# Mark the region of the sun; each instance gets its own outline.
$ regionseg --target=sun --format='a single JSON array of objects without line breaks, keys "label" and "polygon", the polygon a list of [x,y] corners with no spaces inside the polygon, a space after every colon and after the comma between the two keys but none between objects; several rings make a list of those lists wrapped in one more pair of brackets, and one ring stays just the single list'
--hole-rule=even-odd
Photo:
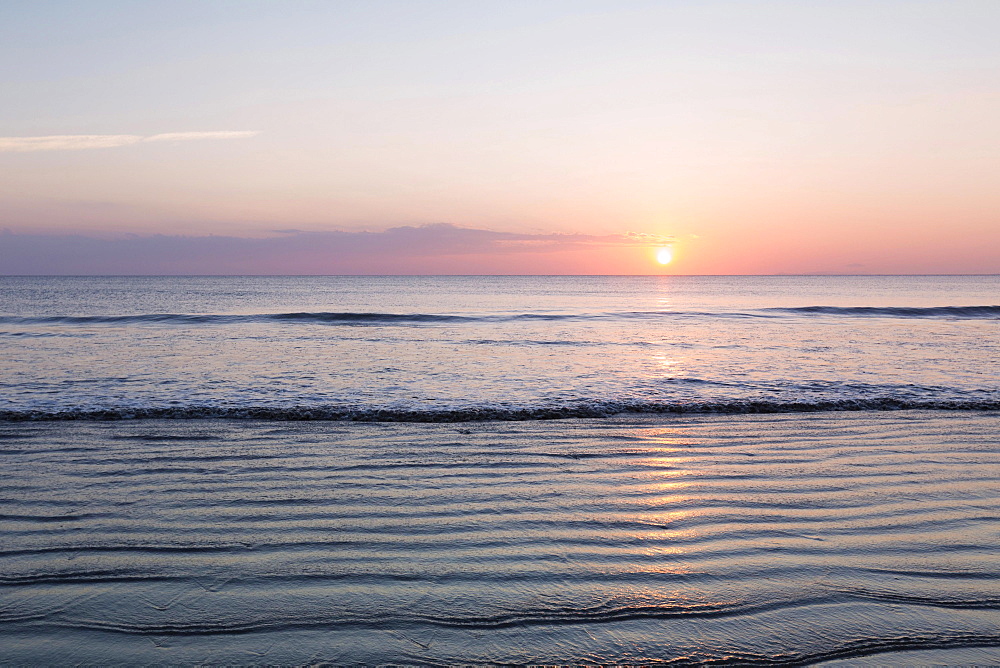
[{"label": "sun", "polygon": [[662,248],[657,251],[656,256],[657,262],[662,265],[666,265],[670,263],[673,259],[673,255],[672,251],[668,248]]}]

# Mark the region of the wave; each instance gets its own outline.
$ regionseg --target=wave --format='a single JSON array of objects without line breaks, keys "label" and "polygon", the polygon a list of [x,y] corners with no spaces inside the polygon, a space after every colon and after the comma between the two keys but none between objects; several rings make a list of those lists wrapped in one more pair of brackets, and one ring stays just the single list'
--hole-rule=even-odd
[{"label": "wave", "polygon": [[242,314],[194,314],[160,313],[121,315],[0,316],[0,324],[23,325],[140,325],[148,324],[185,325],[213,324],[217,325],[266,322],[342,325],[418,325],[485,322],[642,319],[690,317],[703,318],[773,318],[787,316],[887,317],[898,318],[1000,319],[1000,306],[876,307],[817,306],[767,308],[744,311],[636,311],[589,313],[525,313],[500,315],[356,312],[297,312]]},{"label": "wave", "polygon": [[937,607],[994,610],[1000,610],[1000,598],[986,596],[982,597],[940,596],[922,596],[886,591],[872,591],[859,588],[854,588],[843,592],[858,599],[911,605]]},{"label": "wave", "polygon": [[71,337],[76,338],[93,336],[89,333],[46,332],[34,332],[16,331],[14,332],[0,331],[0,337],[25,338],[40,338],[63,337]]},{"label": "wave", "polygon": [[800,315],[822,315],[845,316],[909,318],[944,318],[967,319],[1000,319],[1000,305],[988,306],[950,306],[928,307],[851,307],[817,306],[778,308],[763,310]]},{"label": "wave", "polygon": [[[654,665],[808,666],[827,661],[865,658],[877,655],[930,650],[948,650],[997,647],[1000,643],[1000,635],[994,633],[952,631],[939,633],[934,632],[875,635],[828,643],[823,649],[773,651],[729,648],[705,649],[692,656],[684,655],[653,661]],[[161,623],[153,625],[126,624],[92,620],[53,621],[48,624],[66,634],[76,631],[112,633],[127,636],[132,635],[162,641],[164,637],[177,637],[189,642],[205,637],[222,637],[242,635],[288,633],[313,630],[350,628],[356,631],[371,629],[405,639],[426,651],[431,649],[432,644],[420,642],[396,629],[402,627],[410,633],[417,629],[438,626],[433,623],[399,619],[365,620],[349,617],[308,616],[295,619],[284,617],[227,624],[199,623]],[[453,664],[502,665],[507,663],[460,660],[428,660],[422,655],[416,663],[422,665],[449,665]],[[23,617],[24,622],[44,619],[47,615],[37,614]],[[587,628],[583,623],[570,621],[567,625]],[[481,629],[470,627],[470,631],[496,630],[497,626]],[[403,663],[412,665],[415,657],[411,655]],[[658,617],[652,615],[639,615],[638,619]],[[541,622],[546,626],[553,626],[552,622]],[[595,661],[588,655],[588,665]],[[650,665],[647,658],[641,664]]]},{"label": "wave", "polygon": [[500,315],[356,312],[299,312],[240,314],[195,314],[161,313],[122,315],[56,316],[0,316],[0,324],[25,325],[136,325],[152,324],[185,325],[213,324],[217,325],[268,322],[343,325],[395,325],[488,322],[580,320],[638,317],[658,317],[674,315],[712,315],[702,313],[668,312],[649,312],[595,313],[527,313]]},{"label": "wave", "polygon": [[156,324],[193,325],[200,324],[235,324],[251,322],[294,322],[340,324],[401,324],[457,322],[479,320],[483,319],[472,316],[425,314],[405,314],[354,312],[288,312],[263,314],[179,314],[167,313],[103,316],[54,316],[20,317],[12,316],[0,317],[0,323],[9,324],[44,325],[103,325]]},{"label": "wave", "polygon": [[793,600],[758,603],[709,603],[699,604],[599,606],[589,609],[539,609],[492,616],[465,615],[461,616],[413,613],[405,616],[385,615],[375,618],[365,616],[329,614],[291,617],[275,615],[266,619],[243,618],[226,622],[142,623],[84,619],[61,622],[59,626],[124,634],[191,636],[305,630],[320,627],[380,628],[419,624],[436,627],[482,630],[541,625],[548,626],[583,625],[646,619],[744,617],[752,614],[794,608],[799,608],[831,602],[832,597],[812,597]]},{"label": "wave", "polygon": [[[213,621],[205,620],[150,622],[86,619],[53,620],[57,626],[82,630],[95,630],[123,634],[188,636],[223,635],[283,631],[297,631],[331,627],[378,628],[420,625],[434,627],[485,630],[539,626],[553,627],[568,626],[586,627],[590,625],[647,619],[699,619],[744,618],[765,613],[841,603],[851,600],[850,596],[827,595],[823,596],[804,596],[787,600],[689,603],[638,605],[599,605],[588,608],[540,608],[493,615],[413,613],[400,615],[386,614],[375,617],[364,615],[327,613],[290,615],[274,614],[265,618],[252,616]],[[130,578],[85,580],[81,582],[130,582]],[[149,582],[161,582],[172,578],[149,578]],[[230,584],[239,579],[231,578],[224,582]],[[898,606],[907,604],[894,601]]]},{"label": "wave", "polygon": [[33,421],[114,421],[144,419],[251,419],[289,421],[340,421],[373,422],[450,423],[488,421],[523,421],[580,418],[605,418],[628,413],[653,414],[766,414],[841,411],[950,410],[971,411],[1000,411],[1000,399],[906,399],[891,397],[874,397],[807,401],[749,400],[685,402],[641,401],[594,401],[571,404],[515,407],[495,406],[476,406],[456,408],[427,408],[357,407],[333,405],[299,406],[226,406],[204,405],[89,408],[56,410],[34,409],[0,410],[0,420],[16,422]]}]

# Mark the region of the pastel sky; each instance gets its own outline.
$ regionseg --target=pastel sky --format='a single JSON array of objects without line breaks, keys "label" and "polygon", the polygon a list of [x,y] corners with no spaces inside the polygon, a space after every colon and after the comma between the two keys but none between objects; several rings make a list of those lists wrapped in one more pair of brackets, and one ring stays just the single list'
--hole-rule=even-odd
[{"label": "pastel sky", "polygon": [[[1000,3],[993,0],[736,1],[406,1],[65,2],[4,0],[0,13],[0,274],[77,273],[524,273],[543,274],[1000,273]],[[662,247],[670,247],[674,261],[663,267],[654,258]]]}]

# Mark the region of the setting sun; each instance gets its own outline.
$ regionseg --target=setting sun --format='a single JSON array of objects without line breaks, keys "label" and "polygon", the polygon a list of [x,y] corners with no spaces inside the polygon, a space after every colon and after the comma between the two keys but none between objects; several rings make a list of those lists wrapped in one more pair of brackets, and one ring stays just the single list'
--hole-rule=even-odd
[{"label": "setting sun", "polygon": [[657,262],[662,265],[666,265],[670,263],[673,259],[673,255],[672,251],[668,248],[662,248],[657,251],[656,257]]}]

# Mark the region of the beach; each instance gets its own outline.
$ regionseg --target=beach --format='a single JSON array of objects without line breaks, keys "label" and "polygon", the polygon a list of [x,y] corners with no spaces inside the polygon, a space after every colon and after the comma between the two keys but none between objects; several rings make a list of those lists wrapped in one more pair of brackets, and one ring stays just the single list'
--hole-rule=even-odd
[{"label": "beach", "polygon": [[212,0],[52,2],[0,1],[0,64],[5,64],[0,130],[0,668],[28,666],[1000,666],[1000,195],[995,174],[1000,155],[1000,2],[984,0],[793,2],[347,0],[271,2]]},{"label": "beach", "polygon": [[4,461],[0,660],[7,664],[572,664],[727,663],[800,665],[824,661],[986,663],[1000,662],[1000,558],[997,537],[1000,526],[1000,414],[988,411],[865,411],[770,415],[621,415],[614,418],[436,424],[328,421],[164,420],[7,422],[0,425]]}]

